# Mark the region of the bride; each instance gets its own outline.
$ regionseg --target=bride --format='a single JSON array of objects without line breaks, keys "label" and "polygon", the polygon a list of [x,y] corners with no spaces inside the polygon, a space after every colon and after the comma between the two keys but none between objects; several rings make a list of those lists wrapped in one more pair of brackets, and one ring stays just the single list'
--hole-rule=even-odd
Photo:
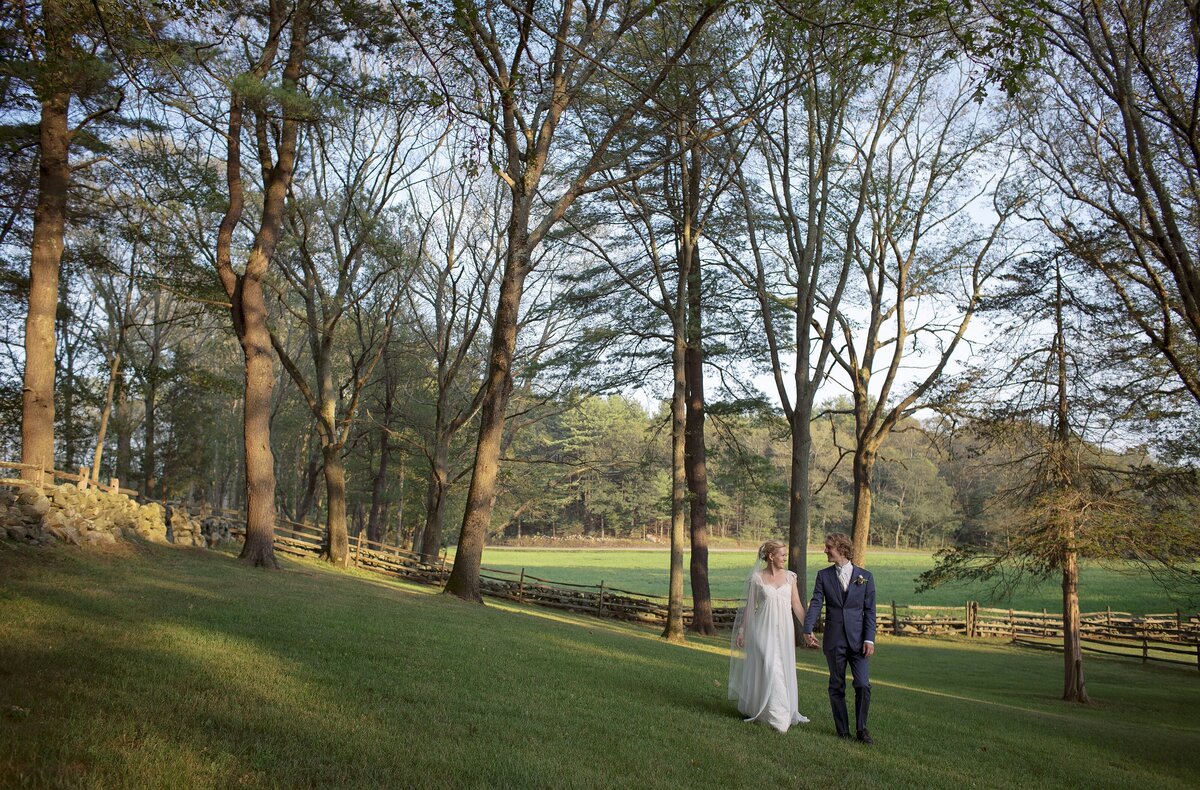
[{"label": "bride", "polygon": [[756,562],[746,584],[743,606],[738,610],[732,637],[729,685],[729,698],[737,700],[738,708],[747,721],[764,723],[781,732],[786,732],[790,726],[810,721],[798,712],[797,681],[793,613],[802,623],[806,613],[799,597],[796,573],[786,570],[787,548],[781,541],[768,540],[759,548],[758,557],[766,566],[759,570]]}]

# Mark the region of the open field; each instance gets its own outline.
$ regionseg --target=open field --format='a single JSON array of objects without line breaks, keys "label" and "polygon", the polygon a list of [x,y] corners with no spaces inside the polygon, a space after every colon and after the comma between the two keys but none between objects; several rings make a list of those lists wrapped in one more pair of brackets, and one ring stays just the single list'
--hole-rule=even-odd
[{"label": "open field", "polygon": [[682,646],[664,644],[647,628],[497,603],[479,607],[372,574],[334,571],[315,561],[288,561],[278,574],[243,567],[225,554],[144,545],[109,555],[0,545],[0,785],[138,786],[728,787],[746,784],[825,787],[831,775],[852,786],[993,787],[1055,786],[1194,787],[1200,678],[1195,670],[1140,665],[1120,660],[1088,659],[1087,676],[1096,705],[1081,709],[1058,701],[1060,658],[996,643],[882,638],[874,667],[873,750],[834,739],[825,701],[823,658],[813,650],[799,653],[800,708],[815,720],[785,735],[742,723],[725,697],[726,651],[721,639],[695,639]]},{"label": "open field", "polygon": [[[487,547],[483,559],[484,566],[516,571],[523,567],[532,576],[576,584],[599,584],[602,579],[609,586],[643,593],[666,594],[669,574],[669,554],[664,550],[579,549],[563,550]],[[1108,608],[1137,614],[1170,612],[1179,609],[1192,612],[1200,602],[1161,588],[1141,566],[1131,563],[1117,568],[1085,563],[1082,571],[1081,596],[1083,611],[1102,611]],[[934,564],[930,554],[876,550],[868,555],[868,565],[876,580],[878,601],[920,605],[960,605],[967,600],[987,601],[988,591],[980,587],[948,586],[917,595],[913,578]],[[711,551],[709,561],[713,597],[730,599],[741,595],[743,584],[754,560],[754,551]],[[1061,610],[1061,592],[1055,580],[1034,588],[1021,589],[1012,599],[994,605],[1031,610]],[[809,548],[809,575],[810,585],[816,570],[828,564],[818,546]],[[689,593],[685,553],[685,584]]]}]

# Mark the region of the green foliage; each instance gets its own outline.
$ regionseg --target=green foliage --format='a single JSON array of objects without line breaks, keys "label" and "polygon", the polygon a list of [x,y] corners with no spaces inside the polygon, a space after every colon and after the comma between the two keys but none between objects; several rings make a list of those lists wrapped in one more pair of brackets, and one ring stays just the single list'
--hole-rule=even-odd
[{"label": "green foliage", "polygon": [[500,512],[513,513],[499,529],[515,537],[517,517],[521,519],[523,534],[557,535],[585,532],[641,536],[644,529],[664,514],[662,500],[665,492],[656,481],[655,440],[652,424],[640,406],[625,397],[589,397],[520,436],[511,451],[521,459],[504,478]]},{"label": "green foliage", "polygon": [[[497,537],[517,537],[516,519],[521,521],[520,536],[581,534],[639,538],[653,532],[669,514],[669,452],[666,411],[652,417],[626,397],[586,398],[573,407],[521,434],[510,449],[515,471],[502,471],[504,486],[498,505]],[[709,526],[711,536],[752,541],[776,534],[787,519],[791,443],[783,419],[765,410],[759,399],[715,403],[709,414],[707,433],[710,487]],[[877,543],[899,547],[934,548],[952,540],[962,526],[962,513],[948,476],[951,465],[941,458],[917,422],[907,420],[892,445],[883,451],[877,481]],[[844,414],[814,422],[814,459],[813,524],[818,533],[849,529],[851,494],[850,468],[845,448],[853,436],[852,419]]]},{"label": "green foliage", "polygon": [[[1028,256],[1011,267],[1004,290],[994,294],[987,304],[1003,328],[1004,340],[993,345],[993,369],[976,382],[973,400],[964,398],[960,406],[972,419],[957,426],[956,439],[974,442],[1001,471],[1001,484],[993,485],[983,508],[991,510],[988,530],[940,554],[938,565],[920,577],[924,590],[954,578],[989,583],[1005,594],[1023,583],[1062,574],[1065,590],[1074,558],[1139,559],[1160,573],[1191,583],[1185,594],[1200,592],[1192,566],[1200,556],[1200,530],[1193,525],[1170,526],[1169,513],[1190,507],[1195,496],[1195,476],[1158,468],[1138,453],[1114,453],[1096,439],[1125,421],[1106,381],[1121,378],[1125,370],[1113,368],[1111,312],[1098,305],[1094,276],[1065,250]],[[1188,481],[1172,491],[1154,481],[1161,478]]]}]

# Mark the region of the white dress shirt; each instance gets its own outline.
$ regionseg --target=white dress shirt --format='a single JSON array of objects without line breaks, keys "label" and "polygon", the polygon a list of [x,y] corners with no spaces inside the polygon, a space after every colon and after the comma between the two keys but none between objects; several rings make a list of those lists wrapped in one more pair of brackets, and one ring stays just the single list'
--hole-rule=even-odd
[{"label": "white dress shirt", "polygon": [[[853,574],[853,565],[849,561],[836,567],[839,582],[844,592],[848,592],[848,588]],[[870,640],[865,640],[865,644],[875,644]]]},{"label": "white dress shirt", "polygon": [[837,573],[840,585],[844,592],[848,591],[848,589],[853,570],[853,565],[849,562],[847,562],[837,567]]}]

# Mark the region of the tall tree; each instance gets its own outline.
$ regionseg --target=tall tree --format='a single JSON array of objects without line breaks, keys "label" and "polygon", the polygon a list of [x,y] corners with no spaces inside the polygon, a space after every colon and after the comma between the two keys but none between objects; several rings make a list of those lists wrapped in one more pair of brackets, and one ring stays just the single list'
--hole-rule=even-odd
[{"label": "tall tree", "polygon": [[[69,156],[70,134],[68,116],[72,93],[73,61],[78,55],[73,39],[71,20],[66,4],[55,0],[44,0],[41,9],[41,52],[30,54],[42,60],[42,74],[34,88],[41,105],[38,133],[39,157],[37,203],[34,218],[30,270],[29,307],[25,330],[25,363],[22,418],[22,462],[40,469],[54,466],[54,420],[55,318],[58,302],[58,279],[63,250],[70,169]],[[31,478],[38,476],[36,469],[22,469],[22,477]]]},{"label": "tall tree", "polygon": [[[1061,583],[1064,650],[1063,699],[1086,704],[1089,699],[1084,678],[1081,636],[1079,567],[1081,558],[1136,556],[1143,550],[1136,547],[1161,527],[1138,536],[1138,524],[1144,523],[1134,469],[1103,453],[1096,442],[1112,429],[1114,414],[1104,388],[1105,379],[1120,375],[1103,340],[1110,335],[1111,314],[1097,301],[1096,278],[1088,278],[1078,259],[1060,250],[1023,259],[1013,270],[1006,290],[984,304],[1002,316],[1002,340],[978,376],[967,413],[974,417],[968,428],[988,447],[1004,449],[1011,481],[995,494],[992,505],[1002,513],[1000,534],[942,552],[936,567],[921,576],[922,589],[957,579],[992,580],[1005,592],[1025,580],[1058,576]],[[1186,546],[1190,541],[1173,539],[1160,546]]]},{"label": "tall tree", "polygon": [[62,0],[6,4],[4,13],[12,59],[24,63],[8,72],[25,91],[5,87],[6,99],[16,99],[15,104],[37,106],[36,137],[38,168],[30,250],[28,308],[25,323],[21,462],[32,466],[21,471],[29,480],[40,475],[39,469],[54,467],[56,313],[59,302],[59,275],[68,216],[68,195],[72,179],[71,146],[85,127],[116,112],[122,95],[112,81],[113,68],[104,58],[105,49],[95,14],[102,6],[78,7]]},{"label": "tall tree", "polygon": [[[33,467],[21,472],[28,478],[54,463],[56,310],[58,306],[60,274],[73,185],[107,151],[112,132],[137,122],[122,111],[128,88],[147,64],[145,42],[156,37],[166,48],[165,24],[190,11],[175,8],[176,4],[153,0],[135,7],[107,0],[81,4],[67,0],[14,0],[0,10],[0,46],[9,64],[0,97],[5,109],[4,139],[37,152],[37,182],[22,186],[0,228],[0,237],[9,240],[23,235],[26,206],[32,204],[33,214],[29,240],[28,310],[25,319],[22,419],[22,459]],[[6,175],[18,175],[28,159],[18,155],[15,168],[6,165]],[[99,155],[74,161],[71,156],[85,151]]]},{"label": "tall tree", "polygon": [[417,549],[427,563],[435,560],[440,550],[450,487],[460,475],[461,462],[452,458],[452,448],[459,433],[480,411],[485,391],[480,385],[485,354],[479,346],[480,332],[490,319],[491,292],[499,271],[502,206],[501,196],[483,187],[472,171],[457,166],[435,177],[424,194],[411,196],[413,216],[423,218],[418,235],[416,272],[406,293],[410,312],[414,317],[414,351],[431,369],[427,387],[413,394],[413,401],[426,405],[415,431],[421,438],[419,451],[426,459],[425,512]]},{"label": "tall tree", "polygon": [[[835,337],[831,329],[842,303],[853,264],[854,241],[865,216],[872,174],[893,105],[888,101],[862,101],[874,82],[886,80],[894,49],[905,44],[903,37],[886,35],[881,10],[845,3],[790,5],[766,11],[767,41],[751,62],[752,76],[739,89],[771,97],[753,117],[752,133],[736,131],[729,135],[734,170],[745,218],[747,255],[727,254],[727,263],[753,292],[764,332],[775,389],[790,428],[791,452],[788,523],[789,568],[797,574],[801,590],[807,590],[807,554],[813,495],[814,403],[828,377]],[[844,157],[846,149],[858,149],[857,157]]]},{"label": "tall tree", "polygon": [[[558,129],[583,91],[605,74],[605,64],[616,46],[657,10],[657,5],[613,0],[563,0],[555,4],[494,6],[490,3],[455,3],[446,15],[468,50],[467,72],[479,70],[486,82],[487,103],[478,109],[497,145],[495,169],[510,191],[503,269],[496,308],[493,315],[491,347],[474,464],[455,562],[445,591],[480,603],[479,571],[484,543],[491,520],[506,411],[513,384],[512,369],[522,297],[537,249],[570,207],[589,187],[594,175],[606,165],[615,136],[649,101],[720,4],[700,5],[683,37],[668,50],[663,60],[643,73],[624,76],[642,86],[637,98],[597,134],[598,145],[581,161],[561,170],[551,158]],[[547,206],[540,219],[533,216],[538,206]]]},{"label": "tall tree", "polygon": [[[247,523],[241,559],[257,566],[277,567],[273,546],[275,515],[275,471],[270,436],[271,398],[275,381],[272,344],[263,283],[284,227],[287,194],[295,168],[300,127],[306,118],[306,104],[298,90],[306,67],[309,22],[312,9],[310,0],[298,0],[294,6],[282,0],[269,0],[262,38],[246,50],[253,62],[230,85],[225,170],[228,205],[218,231],[216,257],[217,274],[229,300],[233,327],[242,349],[244,364],[243,432]],[[243,270],[239,272],[233,266],[234,235],[245,208],[241,138],[250,130],[256,144],[257,163],[263,178],[262,211]],[[278,68],[285,35],[286,41],[278,91],[268,90],[270,76]],[[249,110],[254,123],[246,130],[245,113]]]},{"label": "tall tree", "polygon": [[121,363],[128,358],[127,341],[128,331],[133,322],[132,309],[136,268],[138,257],[138,248],[135,243],[131,252],[128,272],[120,286],[116,277],[95,277],[93,281],[95,291],[103,304],[106,315],[107,331],[102,343],[106,348],[110,363],[107,389],[100,416],[95,449],[91,466],[92,483],[99,486],[101,479],[100,469],[103,459],[109,424],[115,404],[124,393],[124,369]]},{"label": "tall tree", "polygon": [[[291,285],[289,293],[301,302],[295,314],[304,332],[313,372],[310,381],[282,342],[272,335],[275,350],[313,414],[322,452],[322,467],[326,485],[327,559],[344,568],[350,561],[346,520],[346,475],[343,454],[355,420],[361,394],[385,348],[410,258],[402,223],[397,233],[384,225],[397,216],[387,208],[441,145],[441,135],[430,132],[423,98],[406,94],[379,62],[355,66],[337,58],[330,73],[344,75],[327,83],[339,92],[336,101],[348,104],[345,113],[334,113],[311,129],[307,172],[293,183],[289,200],[288,224],[296,243],[295,253],[280,258],[280,267]],[[349,345],[337,336],[344,317],[359,316],[373,298],[376,314],[370,324],[377,330],[358,334],[371,342],[350,354],[349,364],[339,364],[340,351]],[[335,97],[318,95],[314,99],[333,103]],[[381,294],[391,294],[391,299],[374,299]],[[346,381],[338,381],[341,369]]]},{"label": "tall tree", "polygon": [[885,110],[854,134],[858,178],[869,183],[859,206],[866,218],[856,235],[846,239],[854,263],[852,303],[844,303],[835,316],[833,357],[849,384],[855,427],[853,463],[854,517],[852,532],[856,562],[865,562],[870,532],[874,468],[883,443],[902,419],[943,394],[937,387],[960,348],[987,285],[1017,247],[1008,227],[1022,199],[1005,181],[1009,168],[1008,115],[978,102],[972,74],[962,60],[943,56],[948,43],[933,22],[923,22],[925,38],[905,34],[905,46],[892,47],[887,69],[880,73],[860,98]]},{"label": "tall tree", "polygon": [[[632,334],[634,354],[625,355],[625,368],[633,358],[645,354],[642,344],[666,344],[670,347],[669,363],[670,397],[669,401],[671,493],[670,564],[668,588],[668,616],[662,637],[672,642],[684,639],[683,602],[683,563],[688,486],[688,377],[687,372],[689,286],[695,284],[691,269],[699,258],[697,249],[702,229],[700,206],[688,202],[701,194],[695,139],[678,138],[679,130],[664,140],[671,155],[658,157],[658,164],[646,175],[629,179],[613,174],[611,216],[598,218],[596,209],[590,219],[597,224],[591,232],[576,221],[576,229],[608,272],[583,292],[581,300],[591,304],[587,309],[607,317],[599,334],[605,346],[617,330]],[[640,162],[626,162],[623,173],[643,172]],[[680,214],[671,213],[662,197],[670,193]],[[646,315],[645,306],[651,306],[652,317]]]},{"label": "tall tree", "polygon": [[[745,122],[746,108],[728,88],[727,82],[742,56],[742,45],[752,46],[739,18],[732,16],[711,22],[660,89],[657,101],[624,129],[622,138],[649,140],[633,156],[619,162],[603,174],[615,187],[599,194],[594,216],[585,207],[570,218],[594,255],[606,264],[604,276],[585,270],[578,279],[585,284],[579,297],[582,309],[604,329],[594,334],[593,350],[617,379],[634,376],[645,380],[655,368],[664,367],[655,344],[683,342],[683,437],[672,437],[683,444],[684,513],[672,514],[672,523],[682,519],[687,524],[693,609],[690,629],[701,634],[714,632],[708,570],[708,471],[706,429],[709,399],[704,378],[734,354],[742,334],[722,292],[719,269],[704,266],[701,243],[720,244],[709,237],[729,226],[727,198],[733,171],[722,164],[727,158],[722,131]],[[636,71],[640,63],[653,62],[679,33],[681,20],[666,12],[636,40],[632,40],[615,54],[613,68]],[[596,97],[588,115],[606,113],[612,118],[637,95],[631,86],[625,96],[611,89]],[[683,590],[675,565],[685,547],[680,533],[678,551],[672,553],[671,590]],[[614,343],[636,352],[621,356],[623,364],[612,364]],[[684,276],[682,302],[675,304],[675,277]],[[644,320],[647,301],[664,325]],[[616,240],[627,247],[619,251],[605,249]],[[639,227],[634,233],[624,232],[623,225],[632,222]],[[614,211],[602,205],[605,197],[617,205]]]}]

